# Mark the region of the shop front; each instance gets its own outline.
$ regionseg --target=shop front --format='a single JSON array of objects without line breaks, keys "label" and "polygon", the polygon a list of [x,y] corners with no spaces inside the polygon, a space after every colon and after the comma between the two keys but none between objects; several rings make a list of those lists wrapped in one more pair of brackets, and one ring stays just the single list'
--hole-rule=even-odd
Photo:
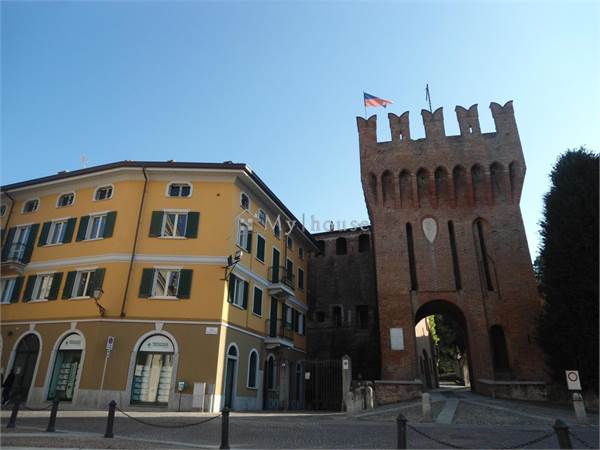
[{"label": "shop front", "polygon": [[132,383],[131,398],[131,404],[144,404],[164,406],[168,405],[171,386],[174,362],[174,346],[172,342],[167,336],[156,334],[145,339],[139,347],[137,352]]},{"label": "shop front", "polygon": [[72,401],[76,387],[77,376],[81,363],[83,348],[83,337],[75,332],[65,337],[62,341],[57,351],[48,391],[48,400]]}]

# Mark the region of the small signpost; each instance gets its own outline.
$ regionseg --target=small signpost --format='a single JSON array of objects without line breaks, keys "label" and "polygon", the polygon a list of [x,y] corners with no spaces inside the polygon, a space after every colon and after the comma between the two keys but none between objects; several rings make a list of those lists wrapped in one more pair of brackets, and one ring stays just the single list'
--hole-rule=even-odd
[{"label": "small signpost", "polygon": [[[572,397],[573,405],[578,423],[583,425],[590,424],[588,419],[586,413],[584,401],[582,396],[579,392],[575,392]],[[571,391],[582,391],[581,384],[579,374],[577,370],[566,370],[565,372],[568,389]]]},{"label": "small signpost", "polygon": [[569,370],[565,371],[568,389],[569,390],[581,391],[582,390],[578,371],[576,370]]},{"label": "small signpost", "polygon": [[100,402],[101,402],[104,384],[107,364],[110,354],[114,347],[115,340],[114,336],[108,336],[106,343],[106,354],[102,373],[101,382],[98,399],[98,407],[100,407]]}]

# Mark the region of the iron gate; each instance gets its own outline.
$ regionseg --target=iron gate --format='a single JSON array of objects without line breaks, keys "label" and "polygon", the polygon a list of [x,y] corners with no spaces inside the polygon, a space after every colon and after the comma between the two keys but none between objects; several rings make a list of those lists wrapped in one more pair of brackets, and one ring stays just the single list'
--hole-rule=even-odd
[{"label": "iron gate", "polygon": [[342,383],[342,362],[340,358],[333,360],[307,360],[303,362],[305,377],[305,406],[307,410],[341,411],[343,408]]}]

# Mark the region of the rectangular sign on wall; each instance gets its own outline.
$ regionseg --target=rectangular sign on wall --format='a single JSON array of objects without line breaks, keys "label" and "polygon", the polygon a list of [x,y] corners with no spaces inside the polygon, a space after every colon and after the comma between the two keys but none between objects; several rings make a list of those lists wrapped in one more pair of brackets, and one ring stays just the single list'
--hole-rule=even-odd
[{"label": "rectangular sign on wall", "polygon": [[390,328],[390,340],[391,350],[404,350],[404,345],[403,328]]}]

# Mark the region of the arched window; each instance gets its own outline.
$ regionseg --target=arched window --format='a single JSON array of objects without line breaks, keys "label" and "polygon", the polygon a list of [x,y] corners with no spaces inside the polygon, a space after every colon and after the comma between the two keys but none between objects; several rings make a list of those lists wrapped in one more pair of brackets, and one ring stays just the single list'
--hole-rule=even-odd
[{"label": "arched window", "polygon": [[391,172],[385,171],[382,175],[381,179],[382,183],[382,187],[383,205],[389,207],[393,207],[394,205],[395,194],[393,178]]},{"label": "arched window", "polygon": [[506,371],[510,369],[508,354],[504,332],[502,326],[498,325],[493,325],[490,330],[490,336],[493,355],[494,368],[496,372]]},{"label": "arched window", "polygon": [[347,242],[345,238],[341,237],[336,239],[336,255],[343,255],[347,254]]},{"label": "arched window", "polygon": [[15,376],[11,393],[13,399],[19,398],[23,400],[27,399],[30,388],[32,384],[38,357],[40,346],[40,341],[37,335],[29,333],[19,341],[12,366],[12,370]]},{"label": "arched window", "polygon": [[399,178],[401,208],[407,208],[412,207],[413,202],[413,198],[412,181],[410,171],[404,170],[400,173]]},{"label": "arched window", "polygon": [[443,205],[447,205],[449,201],[448,176],[446,169],[443,167],[438,167],[435,172],[435,183],[436,195],[438,204]]},{"label": "arched window", "polygon": [[101,186],[97,188],[94,194],[94,200],[97,201],[107,200],[111,198],[112,198],[114,189],[113,185],[107,185],[105,186]]},{"label": "arched window", "polygon": [[224,385],[225,389],[224,406],[231,408],[233,407],[237,389],[237,375],[238,349],[236,344],[233,343],[228,346],[225,373],[225,381]]},{"label": "arched window", "polygon": [[374,200],[377,200],[377,178],[375,174],[371,173],[369,175],[369,188],[371,195]]},{"label": "arched window", "polygon": [[417,172],[417,192],[419,204],[420,207],[427,206],[431,206],[430,184],[429,173],[426,169],[422,168]]},{"label": "arched window", "polygon": [[174,362],[174,345],[170,338],[162,334],[155,334],[146,338],[140,345],[137,351],[134,373],[132,381],[131,398],[132,403],[152,404],[167,405],[169,400]]},{"label": "arched window", "polygon": [[370,238],[368,234],[361,234],[358,239],[359,245],[359,252],[368,252],[370,249]]},{"label": "arched window", "polygon": [[276,389],[276,373],[277,367],[275,358],[273,355],[269,355],[267,359],[267,366],[266,370],[267,374],[267,389]]},{"label": "arched window", "polygon": [[74,202],[75,197],[75,193],[73,192],[68,192],[70,193],[65,193],[60,195],[57,200],[57,207],[64,207],[71,206]]},{"label": "arched window", "polygon": [[468,205],[469,201],[468,188],[467,180],[466,171],[462,166],[456,166],[453,170],[453,180],[455,201],[457,206],[464,206]]},{"label": "arched window", "polygon": [[504,166],[497,162],[494,162],[490,167],[490,175],[492,188],[493,202],[498,203],[504,202],[506,200],[505,189],[505,175]]},{"label": "arched window", "polygon": [[77,333],[71,333],[62,339],[57,351],[48,392],[48,400],[72,401],[74,394],[78,371],[80,367],[82,353],[84,348],[84,341],[82,336]]},{"label": "arched window", "polygon": [[471,174],[473,190],[473,193],[475,204],[485,204],[486,202],[485,176],[484,170],[479,164],[475,164],[471,169]]},{"label": "arched window", "polygon": [[257,350],[252,349],[249,354],[248,371],[247,388],[257,388],[257,372],[259,365],[259,358]]},{"label": "arched window", "polygon": [[250,209],[250,199],[248,195],[246,193],[242,192],[240,196],[240,205],[243,209],[248,210]]}]

